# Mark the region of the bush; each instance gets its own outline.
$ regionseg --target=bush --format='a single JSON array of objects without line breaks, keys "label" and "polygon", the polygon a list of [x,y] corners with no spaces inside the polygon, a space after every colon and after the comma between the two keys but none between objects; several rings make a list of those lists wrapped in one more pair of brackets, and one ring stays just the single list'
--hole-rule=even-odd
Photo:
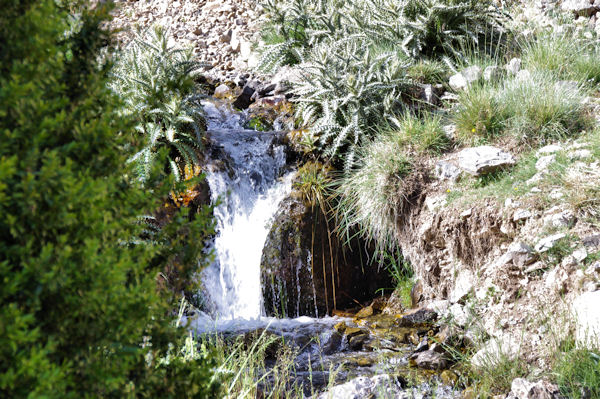
[{"label": "bush", "polygon": [[[157,290],[156,275],[175,257],[184,261],[191,260],[178,251],[184,250],[196,262],[190,241],[203,243],[203,236],[168,236],[182,225],[170,224],[152,245],[137,242],[143,234],[144,225],[136,223],[140,214],[152,212],[159,198],[168,194],[171,184],[149,191],[130,181],[126,160],[132,145],[128,132],[134,124],[120,116],[118,101],[107,87],[109,65],[100,62],[99,51],[111,38],[101,27],[108,15],[109,7],[101,4],[89,10],[79,4],[49,1],[24,1],[4,1],[0,18],[0,211],[0,272],[3,278],[0,294],[0,396],[63,398],[98,397],[216,397],[216,386],[211,377],[212,362],[205,357],[189,362],[176,358],[169,362],[162,361],[182,340],[181,332],[171,325],[167,297]],[[209,218],[200,217],[184,228],[193,235],[211,226]],[[77,10],[77,24],[68,26],[69,10]]]},{"label": "bush", "polygon": [[393,130],[390,134],[390,139],[400,148],[404,148],[409,151],[413,150],[419,153],[425,153],[440,154],[449,148],[450,144],[450,140],[445,133],[441,123],[441,117],[431,113],[425,113],[420,117],[407,113],[398,118],[394,117],[390,118],[393,126]]},{"label": "bush", "polygon": [[339,200],[336,211],[342,231],[347,235],[357,229],[364,238],[374,241],[379,251],[394,247],[398,232],[398,225],[399,219],[406,206],[407,198],[411,193],[413,188],[409,177],[413,169],[413,164],[405,154],[401,145],[391,136],[383,135],[360,152],[361,165],[341,180],[338,189]]}]

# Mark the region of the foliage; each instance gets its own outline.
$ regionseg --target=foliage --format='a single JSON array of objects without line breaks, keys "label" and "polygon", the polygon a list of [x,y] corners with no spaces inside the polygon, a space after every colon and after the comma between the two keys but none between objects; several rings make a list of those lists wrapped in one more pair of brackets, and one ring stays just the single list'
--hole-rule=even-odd
[{"label": "foliage", "polygon": [[[119,101],[107,87],[109,65],[100,61],[99,52],[111,39],[102,27],[109,14],[109,4],[99,3],[91,10],[82,4],[51,1],[8,1],[3,2],[0,26],[0,211],[0,270],[3,278],[0,294],[0,396],[60,398],[204,397],[217,396],[218,385],[211,377],[212,361],[204,357],[191,361],[162,362],[172,344],[179,345],[181,332],[170,324],[168,296],[157,290],[155,278],[169,260],[177,257],[183,262],[198,255],[190,241],[203,243],[203,233],[210,229],[210,220],[203,216],[184,226],[189,235],[181,235],[182,225],[176,220],[166,226],[156,240],[156,245],[136,244],[132,237],[141,237],[145,225],[136,223],[140,214],[152,212],[156,198],[167,194],[171,184],[156,187],[151,195],[128,178],[132,171],[125,161],[135,145],[125,133],[133,124],[119,114]],[[69,25],[72,10],[77,11],[77,24]],[[178,217],[187,219],[184,211]]]},{"label": "foliage", "polygon": [[144,33],[139,32],[123,53],[115,68],[112,87],[124,100],[126,106],[124,110],[125,115],[136,118],[138,122],[136,130],[145,144],[139,152],[130,158],[130,162],[135,162],[141,181],[146,182],[150,178],[149,173],[158,158],[157,154],[163,147],[168,149],[166,162],[176,181],[182,180],[185,168],[199,163],[197,154],[203,131],[202,109],[193,95],[195,74],[203,65],[192,60],[192,53],[190,49],[181,49],[170,45],[167,31],[158,25]]},{"label": "foliage", "polygon": [[400,106],[399,99],[401,93],[409,83],[405,76],[407,64],[394,53],[387,53],[374,57],[364,42],[356,40],[319,46],[314,51],[312,62],[305,67],[304,80],[293,89],[297,97],[296,116],[311,128],[311,132],[317,136],[316,149],[327,157],[332,157],[336,163],[342,162],[341,155],[344,154],[343,165],[347,172],[355,165],[357,149],[371,138],[374,132],[372,127],[383,120],[387,115]]},{"label": "foliage", "polygon": [[515,77],[509,78],[498,84],[484,83],[474,86],[459,94],[459,103],[456,111],[452,116],[457,128],[457,135],[461,141],[470,144],[482,141],[491,141],[502,135],[511,134],[519,143],[538,144],[576,135],[583,129],[590,126],[590,119],[586,112],[583,102],[586,92],[584,88],[577,84],[560,82],[548,72],[532,72],[530,77]]},{"label": "foliage", "polygon": [[406,206],[406,195],[412,191],[411,181],[404,182],[411,173],[413,165],[397,141],[390,135],[383,135],[365,148],[361,150],[361,162],[360,166],[342,179],[337,190],[339,197],[336,212],[338,216],[340,228],[347,236],[355,229],[359,230],[361,235],[369,240],[373,240],[379,250],[393,248],[398,232],[398,221]]},{"label": "foliage", "polygon": [[399,117],[394,117],[390,118],[393,131],[389,134],[392,139],[399,148],[406,148],[407,151],[413,150],[420,153],[426,153],[439,154],[450,148],[450,140],[443,130],[441,123],[441,117],[431,113],[423,113],[421,117],[407,113],[405,113]]}]

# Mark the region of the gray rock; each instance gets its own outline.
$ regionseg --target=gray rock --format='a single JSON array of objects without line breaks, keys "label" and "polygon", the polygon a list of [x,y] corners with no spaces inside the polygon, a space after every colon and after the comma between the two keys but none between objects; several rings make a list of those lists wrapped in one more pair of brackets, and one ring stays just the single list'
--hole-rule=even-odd
[{"label": "gray rock", "polygon": [[562,227],[568,227],[572,225],[575,221],[575,216],[572,211],[567,209],[560,212],[549,215],[544,218],[544,224],[548,226],[561,228]]},{"label": "gray rock", "polygon": [[562,398],[558,386],[545,381],[541,381],[534,383],[528,381],[522,378],[517,378],[512,381],[509,398],[514,399],[558,399]]},{"label": "gray rock", "polygon": [[465,77],[462,73],[458,73],[453,75],[452,75],[449,80],[449,84],[452,89],[456,91],[461,90],[462,90],[468,87],[469,82],[468,82]]},{"label": "gray rock", "polygon": [[563,150],[563,147],[559,145],[555,144],[550,144],[552,145],[547,145],[537,150],[537,155],[546,154],[553,154]]},{"label": "gray rock", "polygon": [[220,84],[222,85],[217,86],[214,93],[214,97],[219,98],[224,98],[228,96],[232,93],[231,89],[226,85],[224,84]]},{"label": "gray rock", "polygon": [[432,350],[427,350],[425,351],[413,354],[410,359],[414,362],[415,366],[423,369],[434,370],[441,370],[446,369],[449,365],[448,359],[444,355]]},{"label": "gray rock", "polygon": [[519,70],[516,75],[516,79],[523,81],[527,81],[531,79],[531,73],[529,70],[523,69],[521,70]]},{"label": "gray rock", "polygon": [[511,244],[505,256],[508,261],[508,259],[515,265],[521,267],[526,266],[534,262],[536,258],[532,247],[522,242],[518,242]]},{"label": "gray rock", "polygon": [[483,73],[483,77],[485,81],[494,81],[500,78],[501,76],[501,71],[499,67],[497,66],[489,66],[487,67],[486,67]]},{"label": "gray rock", "polygon": [[516,76],[519,71],[520,71],[521,67],[521,59],[519,58],[512,58],[505,67],[509,74]]},{"label": "gray rock", "polygon": [[582,240],[585,247],[588,248],[596,249],[600,249],[600,234],[594,234],[596,235],[591,235],[583,238]]},{"label": "gray rock", "polygon": [[457,181],[459,178],[461,173],[461,169],[449,162],[443,161],[438,161],[435,166],[435,175],[438,179],[443,180],[449,180],[453,182]]},{"label": "gray rock", "polygon": [[473,291],[474,287],[475,276],[471,271],[467,269],[462,269],[458,274],[455,281],[453,290],[450,294],[449,298],[452,303],[456,303],[462,301]]},{"label": "gray rock", "polygon": [[401,318],[396,321],[395,324],[398,327],[416,327],[428,325],[432,324],[433,322],[437,320],[438,316],[437,312],[434,311],[425,307],[421,308],[410,311]]},{"label": "gray rock", "polygon": [[556,159],[556,155],[554,154],[550,154],[552,155],[548,155],[540,157],[537,161],[535,166],[537,171],[545,171],[548,169],[549,165],[553,163]]},{"label": "gray rock", "polygon": [[480,67],[475,65],[467,68],[458,73],[451,76],[449,82],[451,88],[456,91],[460,90],[465,89],[472,83],[480,79],[482,75],[482,71]]},{"label": "gray rock", "polygon": [[486,343],[471,359],[471,365],[477,368],[492,368],[501,362],[505,361],[507,359],[513,359],[517,357],[520,350],[520,346],[518,341],[512,338],[505,336],[506,337],[493,338]]},{"label": "gray rock", "polygon": [[587,258],[588,254],[584,246],[583,248],[579,248],[572,253],[574,254],[572,254],[576,261],[581,263],[582,262]]},{"label": "gray rock", "polygon": [[574,151],[568,155],[571,160],[583,160],[590,159],[593,155],[591,151],[586,149],[581,149],[579,150]]},{"label": "gray rock", "polygon": [[516,222],[526,220],[532,217],[533,215],[529,210],[523,209],[518,209],[514,212],[512,220]]},{"label": "gray rock", "polygon": [[576,343],[581,347],[600,347],[600,290],[593,292],[586,292],[575,299],[572,306],[573,313],[575,317],[576,333]]},{"label": "gray rock", "polygon": [[515,160],[512,155],[495,147],[489,146],[481,146],[464,149],[458,155],[458,166],[465,171],[475,176],[480,176],[515,164]]},{"label": "gray rock", "polygon": [[535,246],[534,249],[538,252],[542,253],[547,251],[554,247],[555,244],[560,240],[566,237],[567,236],[563,233],[559,233],[544,238],[539,241]]},{"label": "gray rock", "polygon": [[596,13],[595,7],[587,0],[564,0],[561,4],[561,9],[564,11],[568,11],[572,12],[576,15],[583,16],[590,16]]}]

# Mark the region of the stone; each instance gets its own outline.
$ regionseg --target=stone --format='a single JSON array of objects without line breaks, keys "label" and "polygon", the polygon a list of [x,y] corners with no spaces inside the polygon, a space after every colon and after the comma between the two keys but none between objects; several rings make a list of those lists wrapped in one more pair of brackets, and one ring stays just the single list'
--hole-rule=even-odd
[{"label": "stone", "polygon": [[574,12],[573,13],[578,16],[585,16],[589,17],[596,13],[596,10],[592,3],[590,4],[589,0],[564,0],[561,4],[561,9],[564,11]]},{"label": "stone", "polygon": [[489,82],[497,80],[502,76],[501,71],[499,67],[494,65],[495,66],[490,66],[486,67],[483,73],[483,76],[484,80]]},{"label": "stone", "polygon": [[253,96],[255,92],[254,87],[250,84],[246,84],[243,89],[241,93],[232,104],[236,108],[243,110],[248,108],[254,101]]},{"label": "stone", "polygon": [[233,34],[232,30],[229,30],[227,31],[219,37],[219,41],[223,43],[230,43]]},{"label": "stone", "polygon": [[453,182],[457,181],[462,171],[458,168],[449,162],[443,161],[438,161],[435,165],[435,177],[441,180],[449,180]]},{"label": "stone", "polygon": [[240,53],[241,57],[243,60],[247,60],[250,58],[251,52],[251,43],[246,41],[240,41]]},{"label": "stone", "polygon": [[357,318],[365,318],[370,316],[374,314],[373,308],[372,306],[368,306],[363,308],[354,316]]},{"label": "stone", "polygon": [[566,284],[568,281],[569,277],[565,270],[561,267],[557,267],[548,272],[545,279],[544,284],[547,288],[555,291],[561,293],[566,290]]},{"label": "stone", "polygon": [[530,80],[531,78],[531,72],[528,70],[524,69],[517,71],[516,78],[517,80],[526,81]]},{"label": "stone", "polygon": [[490,339],[471,359],[471,365],[477,368],[492,368],[494,367],[506,359],[514,359],[518,356],[520,347],[518,341],[508,336],[496,338]]},{"label": "stone", "polygon": [[581,149],[579,150],[574,151],[568,155],[571,160],[584,160],[592,158],[593,155],[591,151],[586,149]]},{"label": "stone", "polygon": [[440,378],[445,385],[451,386],[455,386],[457,383],[459,379],[458,375],[454,372],[450,370],[445,370],[440,374]]},{"label": "stone", "polygon": [[459,326],[462,327],[466,326],[469,320],[469,316],[465,309],[462,305],[458,304],[454,304],[449,308],[448,313],[454,323]]},{"label": "stone", "polygon": [[480,176],[504,168],[511,166],[515,164],[515,160],[512,155],[495,147],[489,146],[480,146],[478,147],[473,147],[462,150],[458,155],[458,166],[463,170],[475,176]]},{"label": "stone", "polygon": [[548,226],[560,228],[572,226],[575,221],[575,216],[572,210],[567,209],[544,217],[544,225]]},{"label": "stone", "polygon": [[369,337],[368,334],[364,334],[360,335],[357,335],[349,338],[348,340],[348,344],[351,349],[357,351],[361,350],[364,344],[368,341]]},{"label": "stone", "polygon": [[521,242],[517,242],[512,244],[511,244],[507,252],[504,256],[507,262],[511,262],[515,265],[519,267],[523,267],[528,265],[534,262],[536,258],[533,248],[525,243]]},{"label": "stone", "polygon": [[463,301],[469,294],[473,292],[475,278],[473,272],[467,269],[462,269],[459,273],[455,280],[454,287],[449,297],[451,303],[455,303]]},{"label": "stone", "polygon": [[428,350],[411,355],[410,360],[413,365],[419,368],[430,370],[441,370],[445,369],[449,366],[449,362],[444,355],[439,353],[432,350]]},{"label": "stone", "polygon": [[591,235],[583,238],[582,241],[584,245],[586,248],[590,248],[594,250],[596,250],[600,249],[600,234],[594,234],[596,235]]},{"label": "stone", "polygon": [[539,155],[546,154],[554,154],[563,150],[563,147],[559,145],[555,144],[550,144],[552,145],[547,145],[537,150],[536,154],[539,156]]},{"label": "stone", "polygon": [[476,65],[475,65],[468,67],[461,71],[461,73],[465,78],[469,84],[470,84],[480,79],[482,75],[482,71],[480,67]]},{"label": "stone", "polygon": [[550,164],[551,164],[555,161],[556,157],[555,153],[554,154],[548,155],[540,157],[535,164],[536,170],[541,171],[547,171],[548,168]]},{"label": "stone", "polygon": [[433,311],[439,314],[444,314],[449,308],[451,306],[450,301],[446,300],[437,300],[431,302],[424,307],[427,309]]},{"label": "stone", "polygon": [[229,97],[232,93],[231,89],[226,85],[224,84],[220,84],[222,85],[217,86],[214,93],[214,97],[217,98],[221,99]]},{"label": "stone", "polygon": [[449,84],[452,89],[456,91],[461,90],[462,90],[468,87],[469,82],[466,80],[465,76],[461,73],[456,73],[449,78]]},{"label": "stone", "polygon": [[427,196],[425,200],[425,204],[427,208],[430,212],[434,212],[441,208],[445,206],[447,201],[445,196]]},{"label": "stone", "polygon": [[575,318],[576,342],[577,346],[581,348],[600,347],[600,291],[583,293],[574,300],[572,306],[572,311]]},{"label": "stone", "polygon": [[549,236],[548,236],[542,239],[535,245],[534,249],[538,252],[542,253],[547,251],[554,247],[555,244],[560,240],[566,237],[567,236],[563,233],[559,233]]},{"label": "stone", "polygon": [[518,399],[562,399],[558,386],[545,381],[540,381],[536,383],[530,382],[523,378],[515,378],[511,384],[511,390],[509,398]]},{"label": "stone", "polygon": [[529,210],[523,209],[518,209],[513,213],[513,217],[512,220],[516,222],[526,220],[532,217],[533,215]]},{"label": "stone", "polygon": [[427,326],[433,323],[438,318],[438,314],[434,311],[423,307],[424,308],[415,309],[410,311],[405,314],[400,318],[395,323],[397,327],[416,327]]},{"label": "stone", "polygon": [[508,73],[514,76],[516,76],[519,71],[520,71],[521,65],[522,62],[520,58],[512,58],[505,67]]}]

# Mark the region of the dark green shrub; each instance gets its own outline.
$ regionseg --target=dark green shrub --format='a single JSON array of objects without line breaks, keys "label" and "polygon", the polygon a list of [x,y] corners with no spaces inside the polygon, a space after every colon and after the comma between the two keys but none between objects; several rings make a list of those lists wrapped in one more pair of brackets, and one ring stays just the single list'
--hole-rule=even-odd
[{"label": "dark green shrub", "polygon": [[[216,386],[211,380],[212,361],[204,358],[189,363],[177,358],[167,363],[162,359],[180,345],[181,332],[171,325],[167,292],[158,291],[155,278],[165,265],[174,259],[188,263],[200,251],[189,242],[202,242],[204,233],[210,230],[211,221],[203,214],[183,227],[178,221],[186,216],[184,211],[163,229],[153,244],[135,239],[143,236],[144,224],[136,223],[140,214],[150,213],[173,186],[164,184],[148,191],[133,182],[126,161],[131,152],[131,123],[119,116],[118,101],[107,87],[108,65],[99,62],[99,52],[111,39],[99,26],[108,17],[108,6],[100,5],[90,11],[79,4],[48,0],[30,1],[8,0],[2,2],[0,18],[0,215],[0,271],[3,280],[0,286],[0,398],[165,397],[207,397],[216,395]],[[77,9],[77,24],[68,25],[69,13]],[[183,230],[191,235],[173,235]]]}]

